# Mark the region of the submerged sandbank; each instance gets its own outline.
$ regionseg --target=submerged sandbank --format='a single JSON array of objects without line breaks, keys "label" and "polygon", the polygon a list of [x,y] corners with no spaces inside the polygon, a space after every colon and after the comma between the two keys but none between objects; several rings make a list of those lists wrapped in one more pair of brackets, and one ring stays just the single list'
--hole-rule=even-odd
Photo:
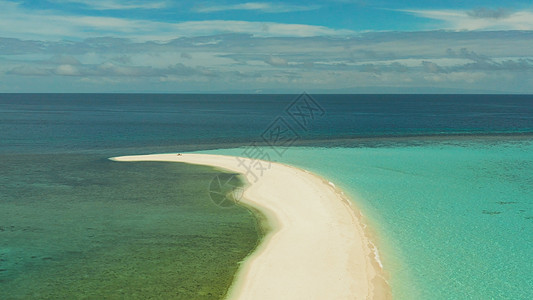
[{"label": "submerged sandbank", "polygon": [[[258,247],[244,262],[229,293],[230,299],[390,299],[390,290],[384,278],[382,267],[375,248],[365,232],[360,215],[354,208],[349,200],[331,183],[307,171],[277,163],[262,162],[270,167],[260,176],[248,176],[248,184],[241,201],[258,209],[267,217],[271,230]],[[159,154],[152,155],[116,157],[115,161],[163,161],[207,165],[242,173],[246,170],[239,163],[236,157],[230,156],[198,154]],[[246,164],[251,162],[246,158],[240,158]]]}]

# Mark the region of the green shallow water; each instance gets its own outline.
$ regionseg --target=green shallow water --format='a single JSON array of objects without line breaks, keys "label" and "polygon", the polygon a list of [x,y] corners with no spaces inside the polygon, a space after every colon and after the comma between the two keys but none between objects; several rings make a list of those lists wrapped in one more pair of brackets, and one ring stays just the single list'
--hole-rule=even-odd
[{"label": "green shallow water", "polygon": [[[531,299],[533,295],[533,199],[533,142],[529,140],[497,142],[493,139],[486,141],[482,139],[477,141],[459,141],[435,142],[410,146],[405,143],[383,147],[337,148],[290,148],[280,157],[271,152],[271,157],[279,161],[302,167],[325,177],[350,194],[367,218],[377,235],[377,242],[385,268],[390,275],[390,281],[395,299]],[[242,155],[243,149],[214,150],[208,153]]]},{"label": "green shallow water", "polygon": [[127,163],[112,162],[98,155],[2,155],[0,161],[0,276],[0,299],[157,299],[218,299],[224,296],[242,259],[255,247],[262,234],[255,217],[248,209],[236,206],[221,208],[213,204],[208,195],[209,183],[220,171],[207,167],[182,164],[149,162]]}]

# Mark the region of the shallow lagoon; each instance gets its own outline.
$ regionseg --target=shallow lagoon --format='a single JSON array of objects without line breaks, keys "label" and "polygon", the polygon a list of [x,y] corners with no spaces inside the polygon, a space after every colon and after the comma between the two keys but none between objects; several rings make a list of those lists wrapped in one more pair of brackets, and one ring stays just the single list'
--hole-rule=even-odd
[{"label": "shallow lagoon", "polygon": [[[405,142],[378,147],[328,148],[289,148],[278,160],[312,171],[330,180],[349,194],[363,212],[376,235],[377,243],[386,268],[389,273],[394,296],[398,299],[420,298],[425,299],[525,299],[533,295],[533,256],[530,251],[533,247],[533,142],[524,139],[501,141],[490,139],[434,141],[426,144],[417,142],[415,146]],[[214,153],[240,155],[244,149],[208,151]]]},{"label": "shallow lagoon", "polygon": [[92,298],[154,298],[207,299],[222,298],[232,281],[239,262],[255,247],[261,235],[255,216],[245,208],[235,206],[221,208],[212,203],[208,193],[209,183],[220,172],[208,167],[171,163],[117,163],[97,155],[1,155],[0,198],[0,299],[33,298],[63,299]]}]

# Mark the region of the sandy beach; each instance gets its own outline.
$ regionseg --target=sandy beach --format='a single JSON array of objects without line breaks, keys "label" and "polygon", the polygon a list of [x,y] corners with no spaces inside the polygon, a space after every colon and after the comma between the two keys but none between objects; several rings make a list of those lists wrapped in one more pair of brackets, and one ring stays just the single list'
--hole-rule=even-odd
[{"label": "sandy beach", "polygon": [[[383,276],[383,271],[375,248],[365,232],[360,215],[347,198],[331,182],[304,170],[277,163],[271,163],[270,168],[257,178],[250,175],[246,178],[249,183],[244,192],[242,202],[259,210],[267,217],[271,230],[258,247],[243,263],[228,295],[230,299],[390,299],[390,291]],[[111,159],[117,161],[167,161],[211,166],[240,173],[246,171],[233,156],[195,154],[187,153],[182,155],[168,154],[116,157]]]}]

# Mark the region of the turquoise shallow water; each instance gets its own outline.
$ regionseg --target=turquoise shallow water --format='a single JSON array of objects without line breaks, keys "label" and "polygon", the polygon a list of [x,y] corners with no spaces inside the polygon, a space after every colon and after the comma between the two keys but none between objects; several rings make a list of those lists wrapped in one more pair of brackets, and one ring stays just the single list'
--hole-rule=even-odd
[{"label": "turquoise shallow water", "polygon": [[[478,140],[479,141],[436,142],[416,146],[400,145],[381,148],[291,148],[280,157],[275,157],[280,161],[304,168],[326,177],[352,196],[377,234],[377,241],[396,299],[530,299],[533,294],[533,254],[533,142],[528,140],[499,142]],[[243,149],[214,150],[209,153],[242,155]]]}]

